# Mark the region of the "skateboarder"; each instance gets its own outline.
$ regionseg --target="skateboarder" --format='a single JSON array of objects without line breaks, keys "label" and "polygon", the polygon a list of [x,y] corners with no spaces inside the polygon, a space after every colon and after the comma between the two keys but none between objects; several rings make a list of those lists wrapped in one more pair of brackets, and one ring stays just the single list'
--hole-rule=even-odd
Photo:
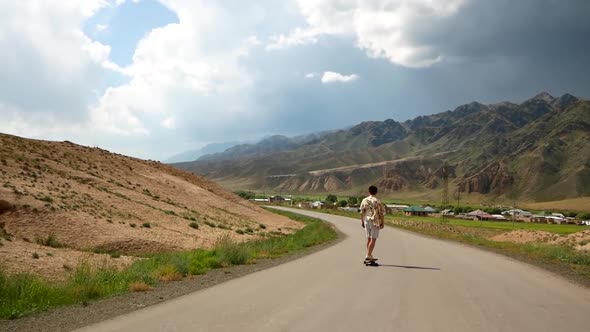
[{"label": "skateboarder", "polygon": [[384,220],[385,210],[381,201],[375,197],[378,191],[377,186],[369,186],[369,196],[363,199],[360,206],[361,218],[361,226],[365,229],[367,237],[367,253],[364,261],[376,261],[377,259],[372,256],[376,241],[379,235],[379,230],[384,228]]}]

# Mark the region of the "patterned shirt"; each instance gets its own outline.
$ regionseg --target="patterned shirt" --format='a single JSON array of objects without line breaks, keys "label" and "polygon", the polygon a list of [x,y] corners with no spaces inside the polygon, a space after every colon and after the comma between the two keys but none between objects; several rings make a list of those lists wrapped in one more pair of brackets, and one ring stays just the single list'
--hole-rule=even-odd
[{"label": "patterned shirt", "polygon": [[375,197],[371,195],[363,199],[360,206],[361,213],[364,214],[366,219],[372,222],[376,226],[380,226],[384,221],[385,209],[381,201]]}]

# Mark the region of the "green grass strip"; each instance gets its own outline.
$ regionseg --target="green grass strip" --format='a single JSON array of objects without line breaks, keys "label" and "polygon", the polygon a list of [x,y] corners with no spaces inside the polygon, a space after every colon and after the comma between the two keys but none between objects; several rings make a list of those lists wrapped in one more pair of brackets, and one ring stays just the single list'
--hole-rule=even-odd
[{"label": "green grass strip", "polygon": [[0,319],[15,319],[37,311],[47,310],[53,307],[72,304],[86,304],[91,300],[127,293],[131,284],[140,282],[153,287],[163,280],[178,280],[189,275],[201,275],[212,269],[228,266],[254,263],[256,259],[275,258],[336,239],[337,235],[335,231],[329,224],[317,219],[277,210],[269,210],[276,213],[304,223],[305,227],[290,235],[278,234],[259,240],[241,243],[235,243],[227,236],[220,238],[215,247],[207,250],[201,249],[183,252],[162,253],[150,255],[144,259],[137,261],[129,267],[122,271],[106,268],[96,268],[86,264],[81,264],[67,281],[60,283],[53,283],[29,274],[8,275],[0,268]]},{"label": "green grass strip", "polygon": [[[556,224],[527,223],[523,222],[515,222],[514,224],[510,221],[478,221],[457,219],[449,218],[446,224],[450,225],[506,231],[519,230],[544,231],[557,234],[564,235],[570,234],[581,231],[590,229],[590,227],[586,226],[567,224],[560,225]],[[441,223],[442,219],[434,217],[410,216],[406,216],[402,213],[398,213],[386,216],[386,220],[393,220],[414,221],[432,223]],[[360,214],[356,212],[352,212],[339,210],[332,210],[324,209],[317,212],[319,212],[355,218],[360,218]]]}]

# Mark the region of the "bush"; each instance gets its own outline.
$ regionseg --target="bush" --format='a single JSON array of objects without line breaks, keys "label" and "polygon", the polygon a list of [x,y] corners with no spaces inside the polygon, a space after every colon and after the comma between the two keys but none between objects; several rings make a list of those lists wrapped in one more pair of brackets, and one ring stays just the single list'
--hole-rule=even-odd
[{"label": "bush", "polygon": [[237,232],[236,233],[240,234],[241,235],[245,234],[244,233],[244,231],[240,229],[239,229],[235,231]]},{"label": "bush", "polygon": [[34,252],[32,255],[32,258],[37,259],[41,258],[40,257],[38,253]]},{"label": "bush", "polygon": [[188,225],[192,228],[197,229],[199,228],[199,225],[195,222],[192,222]]},{"label": "bush", "polygon": [[233,242],[229,236],[225,235],[218,240],[216,247],[216,252],[218,257],[221,263],[226,263],[232,265],[239,265],[243,264],[248,260],[249,256],[249,252],[245,246]]},{"label": "bush", "polygon": [[147,228],[151,228],[151,224],[148,222],[146,222],[142,224],[142,227]]},{"label": "bush", "polygon": [[130,225],[129,223],[130,227],[135,228],[137,225],[134,223],[130,223]]},{"label": "bush", "polygon": [[268,228],[265,226],[267,225],[262,224],[261,225],[260,223],[259,228],[264,229]]},{"label": "bush", "polygon": [[335,203],[339,200],[338,199],[336,195],[330,194],[326,197],[326,202]]},{"label": "bush", "polygon": [[340,207],[346,207],[348,204],[349,203],[345,200],[340,200],[337,205]]},{"label": "bush", "polygon": [[155,271],[154,276],[158,278],[161,281],[165,282],[182,280],[183,276],[177,271],[174,265],[170,264],[162,266],[160,268]]},{"label": "bush", "polygon": [[37,242],[38,243],[42,245],[47,246],[54,248],[60,248],[64,247],[64,245],[58,241],[56,237],[52,234],[50,234],[47,239],[38,239]]},{"label": "bush", "polygon": [[254,230],[252,228],[248,227],[245,229],[245,232],[250,234],[254,233]]}]

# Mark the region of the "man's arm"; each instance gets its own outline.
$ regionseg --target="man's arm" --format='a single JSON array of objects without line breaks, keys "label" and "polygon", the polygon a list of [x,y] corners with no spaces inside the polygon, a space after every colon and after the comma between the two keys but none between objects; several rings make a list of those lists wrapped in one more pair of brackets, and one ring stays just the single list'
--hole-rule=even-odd
[{"label": "man's arm", "polygon": [[384,204],[381,202],[380,202],[379,207],[379,217],[380,221],[379,228],[382,229],[384,228],[385,209]]},{"label": "man's arm", "polygon": [[364,221],[366,214],[366,204],[364,199],[361,203],[360,207],[361,215],[361,225],[364,229],[365,228]]}]

